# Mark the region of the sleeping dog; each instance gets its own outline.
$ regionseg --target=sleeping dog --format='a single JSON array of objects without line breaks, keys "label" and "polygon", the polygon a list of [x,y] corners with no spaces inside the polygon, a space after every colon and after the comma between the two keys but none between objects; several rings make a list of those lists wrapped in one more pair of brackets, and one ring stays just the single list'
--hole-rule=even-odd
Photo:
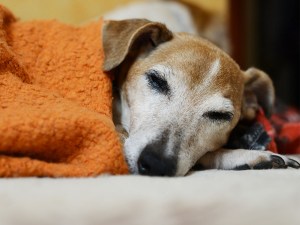
[{"label": "sleeping dog", "polygon": [[226,143],[231,132],[241,119],[253,119],[258,106],[263,108],[266,113],[270,115],[274,101],[274,90],[272,82],[266,73],[255,68],[251,68],[246,71],[241,71],[238,65],[224,52],[206,40],[186,33],[173,33],[163,24],[142,19],[107,21],[103,27],[103,44],[105,53],[104,70],[110,72],[115,78],[115,93],[113,103],[114,122],[124,143],[124,152],[132,174],[163,176],[178,176],[185,175],[196,163],[206,168],[228,169],[245,168],[249,169],[299,167],[299,163],[289,158],[267,151],[262,151],[238,149],[234,150],[222,148]]}]

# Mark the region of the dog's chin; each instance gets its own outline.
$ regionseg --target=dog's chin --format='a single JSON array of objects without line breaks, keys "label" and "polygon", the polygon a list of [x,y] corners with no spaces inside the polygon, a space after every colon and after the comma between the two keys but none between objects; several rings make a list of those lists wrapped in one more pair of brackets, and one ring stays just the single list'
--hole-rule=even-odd
[{"label": "dog's chin", "polygon": [[188,175],[188,173],[190,169],[190,167],[188,168],[182,169],[178,169],[178,170],[174,176],[185,176],[187,173]]},{"label": "dog's chin", "polygon": [[128,158],[127,156],[126,158],[126,162],[128,166],[129,172],[130,174],[135,175],[139,175],[139,173],[136,161],[133,160]]},{"label": "dog's chin", "polygon": [[130,174],[135,175],[140,175],[138,169],[136,165],[132,166],[134,165],[129,165],[129,168]]}]

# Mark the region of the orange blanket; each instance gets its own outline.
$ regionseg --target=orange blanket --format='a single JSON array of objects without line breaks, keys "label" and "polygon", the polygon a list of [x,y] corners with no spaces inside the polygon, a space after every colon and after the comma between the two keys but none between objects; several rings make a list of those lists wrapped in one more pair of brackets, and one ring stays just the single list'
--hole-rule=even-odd
[{"label": "orange blanket", "polygon": [[56,21],[44,21],[22,22],[17,21],[10,11],[0,5],[0,177],[27,176],[42,176],[61,177],[94,176],[104,173],[120,174],[127,173],[127,167],[124,159],[120,142],[112,121],[111,103],[112,97],[112,87],[110,77],[102,71],[103,53],[101,39],[101,32],[102,20],[79,27],[75,27],[63,24]]}]

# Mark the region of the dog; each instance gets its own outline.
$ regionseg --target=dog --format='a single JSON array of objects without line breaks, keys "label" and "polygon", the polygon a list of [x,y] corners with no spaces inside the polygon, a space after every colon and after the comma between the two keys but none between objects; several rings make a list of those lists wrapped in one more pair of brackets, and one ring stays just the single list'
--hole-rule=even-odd
[{"label": "dog", "polygon": [[271,113],[275,96],[272,82],[268,75],[259,69],[253,68],[243,71],[239,67],[229,55],[205,39],[186,33],[173,33],[163,24],[143,19],[132,19],[119,21],[107,20],[103,27],[102,38],[105,55],[103,69],[114,76],[113,120],[123,142],[125,155],[131,172],[137,174],[155,176],[184,176],[195,165],[200,165],[204,168],[227,169],[258,169],[294,167],[299,168],[300,164],[293,159],[267,151],[262,151],[239,149],[223,149],[231,132],[241,119],[252,120],[258,107],[262,107],[267,114]]},{"label": "dog", "polygon": [[231,50],[228,29],[226,19],[216,12],[209,11],[204,8],[192,3],[180,0],[151,0],[147,1],[137,2],[121,7],[109,12],[103,16],[106,19],[118,20],[140,18],[146,19],[166,24],[169,29],[173,32],[184,32],[200,36],[211,41],[226,52],[230,54]]}]

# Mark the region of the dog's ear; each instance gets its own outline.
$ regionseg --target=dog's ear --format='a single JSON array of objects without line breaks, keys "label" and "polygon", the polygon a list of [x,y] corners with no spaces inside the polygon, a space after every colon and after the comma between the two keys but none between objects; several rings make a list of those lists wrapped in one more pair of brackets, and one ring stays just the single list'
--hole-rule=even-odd
[{"label": "dog's ear", "polygon": [[151,46],[155,47],[161,43],[169,40],[173,38],[172,32],[168,30],[166,26],[160,23],[154,22],[149,21],[144,19],[128,19],[130,20],[111,21],[105,21],[102,32],[103,45],[105,56],[103,67],[104,71],[109,71],[117,67],[123,62],[130,52],[143,45],[145,46],[150,44]]},{"label": "dog's ear", "polygon": [[275,96],[273,84],[269,76],[264,72],[255,68],[251,68],[244,72],[244,79],[245,77],[244,86],[245,84],[244,90],[244,94],[242,108],[242,119],[250,120],[255,118],[258,107],[262,107],[266,116],[269,118],[272,112],[275,99]]}]

